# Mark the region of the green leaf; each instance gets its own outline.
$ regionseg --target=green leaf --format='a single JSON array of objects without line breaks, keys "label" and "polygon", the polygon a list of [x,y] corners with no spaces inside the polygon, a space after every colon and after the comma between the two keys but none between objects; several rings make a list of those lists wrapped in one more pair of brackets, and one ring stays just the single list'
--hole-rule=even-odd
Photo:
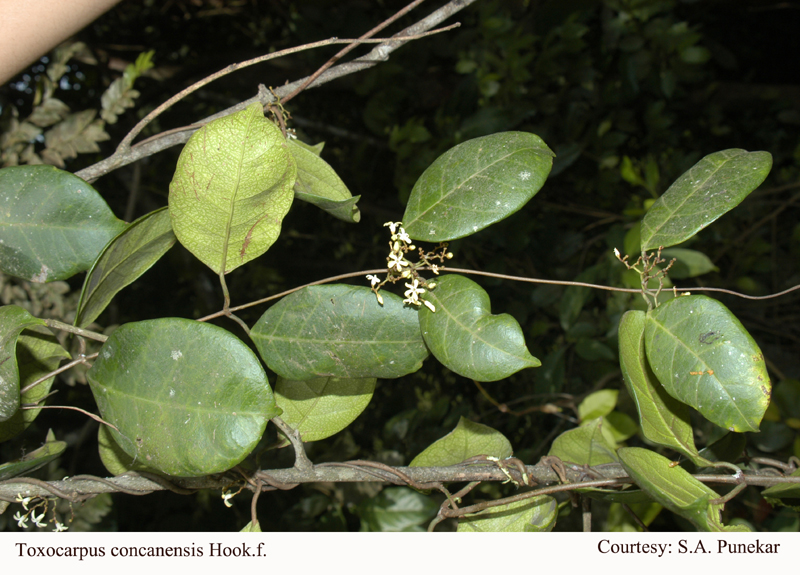
[{"label": "green leaf", "polygon": [[4,481],[8,479],[30,473],[52,461],[61,455],[67,447],[67,443],[63,441],[56,441],[53,432],[49,430],[45,444],[41,447],[25,455],[20,459],[0,465],[0,481]]},{"label": "green leaf", "polygon": [[406,487],[390,487],[383,490],[376,496],[361,503],[358,507],[358,512],[361,518],[361,531],[384,532],[396,532],[425,531],[423,525],[429,522],[438,512],[439,506],[430,496],[424,495]]},{"label": "green leaf", "polygon": [[414,458],[408,466],[415,467],[426,467],[455,465],[475,456],[484,455],[505,459],[513,456],[513,449],[507,438],[500,432],[492,428],[461,417],[455,429],[451,432],[432,444]]},{"label": "green leaf", "polygon": [[405,306],[399,297],[383,291],[384,306],[378,303],[374,293],[368,288],[336,284],[306,287],[284,298],[264,313],[251,331],[253,341],[270,369],[286,379],[301,380],[320,377],[363,378],[396,378],[419,370],[428,353],[420,334],[417,310]]},{"label": "green leaf", "polygon": [[639,426],[631,417],[624,413],[617,411],[613,411],[604,417],[603,429],[609,432],[615,443],[618,444],[627,440],[638,432]]},{"label": "green leaf", "polygon": [[483,382],[496,381],[505,378],[522,369],[541,366],[541,362],[530,354],[526,347],[521,327],[513,317],[507,314],[491,315],[489,296],[479,285],[467,278],[459,275],[448,275],[439,280],[435,289],[426,293],[425,298],[435,306],[436,311],[432,312],[426,307],[421,307],[419,313],[419,324],[426,344],[436,358],[449,369],[462,376]]},{"label": "green leaf", "polygon": [[717,493],[693,477],[679,466],[672,466],[670,460],[647,449],[631,447],[619,449],[618,454],[622,465],[635,483],[654,500],[666,508],[690,521],[702,531],[723,531],[724,527],[720,520],[720,513],[725,504],[710,502],[720,497]]},{"label": "green leaf", "polygon": [[658,382],[647,362],[645,348],[645,334],[646,314],[642,311],[627,311],[620,320],[619,331],[620,364],[627,389],[637,408],[644,437],[653,442],[673,449],[685,455],[700,465],[705,460],[699,455],[694,442],[688,407],[670,396]]},{"label": "green leaf", "polygon": [[457,532],[551,532],[555,526],[557,515],[557,501],[552,497],[544,495],[490,508],[478,514],[467,515],[459,520]]},{"label": "green leaf", "polygon": [[615,453],[616,446],[610,436],[605,434],[602,429],[603,418],[600,418],[580,427],[564,432],[553,441],[548,455],[558,457],[563,460],[577,464],[590,466],[616,462],[617,460]]},{"label": "green leaf", "polygon": [[87,275],[83,287],[74,324],[79,327],[84,327],[92,323],[102,312],[118,292],[132,283],[146,271],[170,249],[176,240],[171,223],[168,209],[164,207],[140,218],[131,224],[117,236],[104,248]]},{"label": "green leaf", "polygon": [[581,422],[603,417],[611,413],[616,405],[619,392],[618,390],[605,389],[592,393],[584,398],[578,407],[578,413]]},{"label": "green leaf", "polygon": [[299,432],[304,442],[317,441],[331,436],[348,427],[364,410],[372,398],[377,380],[373,378],[353,379],[326,377],[307,380],[294,380],[278,377],[275,389],[276,404],[283,410],[281,417],[283,421]]},{"label": "green leaf", "polygon": [[552,167],[553,153],[537,135],[520,132],[505,132],[474,139],[461,143],[443,154],[426,169],[413,188],[403,218],[405,231],[414,239],[428,241],[447,241],[469,235],[507,217],[522,208],[542,187]]},{"label": "green leaf", "polygon": [[111,428],[105,425],[100,425],[98,431],[98,447],[99,455],[103,464],[110,474],[117,476],[121,475],[129,471],[139,471],[156,472],[158,471],[143,464],[142,462],[127,454],[124,450],[114,439]]},{"label": "green leaf", "polygon": [[16,351],[18,338],[23,329],[32,327],[45,325],[44,321],[33,316],[21,307],[13,305],[0,307],[0,422],[4,422],[10,419],[20,407],[20,374],[18,368],[17,355]]},{"label": "green leaf", "polygon": [[330,165],[321,158],[314,148],[291,139],[288,142],[288,147],[297,165],[297,179],[294,185],[295,198],[315,205],[337,218],[347,222],[359,222],[361,217],[360,211],[355,205],[360,196],[353,197],[351,192]]},{"label": "green leaf", "polygon": [[87,378],[103,419],[120,429],[112,432],[113,438],[133,460],[174,476],[199,476],[225,471],[242,461],[258,443],[269,419],[279,414],[265,373],[254,353],[234,335],[216,326],[179,318],[164,318],[126,324],[117,329],[105,343]]},{"label": "green leaf", "polygon": [[679,248],[670,248],[662,251],[662,257],[668,262],[673,258],[676,260],[669,270],[669,276],[673,279],[682,279],[696,277],[712,271],[720,271],[706,255],[701,252],[695,250]]},{"label": "green leaf", "polygon": [[705,157],[675,181],[670,187],[653,205],[642,220],[641,233],[641,249],[647,250],[676,245],[688,239],[736,206],[764,181],[772,166],[772,156],[767,152],[749,152],[739,149],[731,149],[714,153]]},{"label": "green leaf", "polygon": [[[20,334],[17,340],[16,351],[19,374],[19,388],[22,389],[56,369],[62,359],[69,359],[70,355],[59,343],[50,330],[43,326],[33,326],[28,328],[27,332]],[[42,409],[19,409],[10,418],[0,424],[0,443],[9,439],[23,432],[35,419]],[[38,404],[49,392],[55,377],[53,376],[21,394],[20,403],[29,405]]]},{"label": "green leaf", "polygon": [[645,325],[645,346],[648,360],[657,378],[671,396],[693,407],[709,420],[722,427],[737,432],[756,431],[770,401],[771,387],[763,355],[750,335],[732,313],[721,303],[705,296],[683,296],[674,299],[648,312]]},{"label": "green leaf", "polygon": [[257,520],[254,524],[252,520],[244,527],[239,532],[248,533],[261,533],[262,531],[261,527],[259,522]]},{"label": "green leaf", "polygon": [[89,268],[107,243],[127,225],[116,218],[100,195],[82,179],[51,166],[37,165],[12,167],[0,169],[0,267],[3,272],[38,283],[66,279]]},{"label": "green leaf", "polygon": [[244,110],[213,121],[194,133],[181,153],[170,188],[169,205],[173,228],[178,239],[184,246],[217,274],[227,273],[265,253],[278,238],[282,221],[291,206],[297,167],[280,130],[263,116],[261,105],[255,102]]}]

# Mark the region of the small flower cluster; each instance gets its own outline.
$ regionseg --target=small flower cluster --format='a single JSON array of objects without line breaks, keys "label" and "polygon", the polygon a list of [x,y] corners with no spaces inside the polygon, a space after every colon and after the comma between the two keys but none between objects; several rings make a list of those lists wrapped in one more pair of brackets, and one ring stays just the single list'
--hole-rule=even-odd
[{"label": "small flower cluster", "polygon": [[[391,234],[390,243],[390,253],[387,259],[387,277],[383,281],[375,275],[366,275],[379,303],[383,305],[384,301],[379,289],[387,282],[395,282],[401,279],[407,280],[404,303],[417,306],[426,305],[432,312],[437,310],[431,302],[420,298],[426,291],[435,288],[435,283],[427,281],[419,276],[419,270],[429,270],[438,275],[442,262],[453,257],[452,253],[447,251],[447,244],[441,244],[435,251],[426,253],[419,248],[419,262],[413,263],[406,258],[406,254],[418,248],[412,244],[412,240],[402,226],[402,222],[386,222],[383,227],[388,227]],[[430,260],[438,260],[441,264],[435,264]]]},{"label": "small flower cluster", "polygon": [[[19,511],[12,517],[17,523],[19,528],[23,529],[27,529],[27,521],[30,520],[37,528],[44,528],[48,525],[44,520],[47,509],[47,501],[43,500],[29,509],[29,505],[34,498],[32,497],[24,497],[19,493],[16,498],[17,502],[22,504],[23,508],[27,513],[23,514]],[[69,527],[59,522],[54,513],[53,519],[54,527],[53,531],[58,532],[66,531]],[[37,508],[42,512],[37,515]]]}]

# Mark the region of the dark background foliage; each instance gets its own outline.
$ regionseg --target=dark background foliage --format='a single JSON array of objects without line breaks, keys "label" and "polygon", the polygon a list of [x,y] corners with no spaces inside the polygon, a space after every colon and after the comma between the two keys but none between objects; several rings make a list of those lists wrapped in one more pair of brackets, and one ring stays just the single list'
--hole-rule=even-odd
[{"label": "dark background foliage", "polygon": [[[760,296],[800,284],[800,137],[800,64],[792,57],[800,21],[800,3],[746,0],[482,0],[456,16],[461,28],[408,44],[376,68],[306,92],[287,105],[301,140],[327,143],[323,155],[361,200],[362,220],[357,226],[343,223],[306,204],[296,203],[285,221],[281,238],[265,256],[233,273],[227,281],[236,305],[332,275],[381,266],[386,255],[385,221],[398,219],[414,181],[440,153],[467,139],[509,129],[538,133],[558,155],[550,178],[538,196],[512,218],[452,245],[458,267],[553,279],[577,279],[627,287],[629,280],[610,255],[612,247],[625,248],[625,238],[651,202],[681,173],[706,154],[729,147],[770,151],[775,161],[770,178],[741,205],[691,241],[691,248],[707,254],[720,271],[675,283],[724,287]],[[544,366],[480,388],[430,359],[423,370],[399,380],[380,381],[371,405],[346,431],[308,447],[313,462],[359,458],[404,465],[429,444],[453,429],[461,415],[494,427],[507,435],[521,459],[531,463],[546,454],[553,437],[577,424],[575,407],[590,390],[623,388],[617,360],[616,328],[620,315],[642,299],[618,294],[582,292],[565,296],[564,288],[478,279],[491,295],[495,313],[510,313],[522,324],[530,350]],[[96,66],[74,61],[58,95],[75,110],[98,107],[99,94],[140,51],[155,50],[155,70],[137,82],[139,108],[121,117],[99,155],[83,154],[66,166],[72,172],[106,156],[142,115],[185,86],[238,60],[328,37],[356,37],[406,4],[396,0],[269,0],[153,0],[122,3],[79,34],[98,59]],[[800,377],[800,295],[759,302],[720,297],[748,328],[766,354],[774,385],[783,385],[785,402],[773,406],[759,434],[748,435],[748,450],[783,458],[799,454],[800,403],[791,400],[792,380]],[[216,277],[178,245],[136,283],[122,292],[98,322],[103,326],[164,316],[197,317],[220,310],[222,300]],[[104,503],[93,528],[129,530],[233,530],[249,520],[248,498],[238,497],[231,512],[213,492],[186,497],[160,492],[143,498],[119,495]],[[264,530],[357,529],[379,486],[312,485],[261,496],[258,515]],[[205,87],[159,118],[144,136],[192,122],[255,95],[258,83],[274,86],[311,74],[337,47],[302,53],[243,70]],[[119,216],[137,217],[164,205],[179,147],[102,177],[95,185]],[[21,439],[2,445],[4,456],[37,446],[48,426],[71,444],[60,464],[65,472],[105,474],[95,451],[95,424],[72,412],[42,414]],[[725,510],[761,529],[798,528],[797,515],[773,510],[752,489]],[[12,105],[28,114],[40,64],[0,89],[4,117]],[[65,388],[58,401],[93,409],[90,393],[80,384]],[[425,3],[390,29],[393,33],[444,2]],[[291,465],[287,453],[266,452],[258,463],[263,467]],[[626,520],[601,509],[597,528],[620,528]],[[664,513],[651,527],[658,529],[686,528]],[[709,425],[699,427],[701,445],[720,435]],[[480,497],[500,497],[505,488],[486,485]],[[636,414],[623,390],[619,410]],[[251,326],[264,307],[241,314]],[[559,520],[559,529],[577,526],[566,517]]]}]

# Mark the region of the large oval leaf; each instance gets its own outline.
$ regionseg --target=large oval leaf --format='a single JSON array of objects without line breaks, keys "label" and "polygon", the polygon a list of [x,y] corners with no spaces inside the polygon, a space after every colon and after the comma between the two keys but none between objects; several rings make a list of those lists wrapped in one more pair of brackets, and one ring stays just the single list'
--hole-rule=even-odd
[{"label": "large oval leaf", "polygon": [[38,283],[66,279],[89,268],[107,243],[127,225],[115,217],[101,196],[86,181],[49,165],[11,167],[0,170],[0,271]]},{"label": "large oval leaf", "polygon": [[645,344],[647,357],[655,375],[670,395],[696,409],[709,420],[724,428],[737,432],[756,431],[770,401],[771,387],[763,355],[753,339],[732,313],[721,303],[704,295],[678,297],[647,313],[645,329]]},{"label": "large oval leaf", "polygon": [[425,298],[435,305],[436,311],[432,312],[426,307],[420,307],[419,320],[423,338],[435,357],[448,368],[462,376],[484,382],[501,380],[522,369],[540,366],[541,362],[530,354],[526,347],[521,327],[513,317],[507,314],[491,315],[489,296],[478,284],[461,275],[447,275],[439,280],[435,289],[426,293]]},{"label": "large oval leaf", "polygon": [[674,182],[666,192],[655,202],[642,220],[641,231],[641,250],[647,250],[676,245],[688,239],[736,206],[764,181],[772,166],[772,156],[767,152],[749,152],[739,149],[729,149],[706,156]]},{"label": "large oval leaf", "polygon": [[282,221],[291,206],[297,170],[295,162],[279,129],[263,116],[260,104],[254,103],[244,110],[211,122],[192,135],[181,153],[170,188],[169,205],[174,231],[182,244],[216,273],[227,273],[266,252],[278,237]]},{"label": "large oval leaf", "polygon": [[372,398],[376,383],[376,378],[350,379],[329,377],[300,381],[279,377],[275,387],[276,404],[283,410],[281,418],[286,423],[299,432],[303,442],[317,441],[331,436],[348,427],[364,410]]},{"label": "large oval leaf", "polygon": [[264,313],[251,331],[253,341],[270,369],[286,379],[300,380],[323,377],[364,378],[396,378],[419,370],[428,353],[419,330],[417,310],[404,305],[399,296],[383,291],[384,306],[378,303],[374,294],[369,288],[340,285],[309,286],[284,298]]},{"label": "large oval leaf", "polygon": [[97,259],[88,273],[82,290],[75,321],[76,326],[85,327],[94,321],[102,312],[118,292],[138,278],[166,253],[176,241],[168,211],[166,207],[145,215],[134,222],[108,244]]},{"label": "large oval leaf", "polygon": [[451,432],[432,444],[414,458],[409,465],[415,467],[449,466],[458,464],[472,457],[484,455],[505,459],[513,456],[513,449],[507,438],[500,432],[485,425],[473,422],[465,418],[461,417],[455,429]]},{"label": "large oval leaf", "polygon": [[297,165],[297,179],[294,186],[295,196],[299,200],[308,202],[324,210],[337,218],[347,222],[359,222],[361,217],[360,211],[355,204],[359,200],[360,196],[353,197],[350,191],[332,167],[319,156],[319,152],[315,147],[293,140],[288,140],[289,149]]},{"label": "large oval leaf", "polygon": [[4,422],[13,416],[19,408],[20,402],[20,376],[17,359],[17,340],[23,329],[32,327],[45,325],[44,321],[33,316],[21,307],[13,305],[0,307],[0,422]]},{"label": "large oval leaf", "polygon": [[554,154],[537,135],[521,132],[504,132],[467,141],[456,146],[443,154],[426,169],[413,188],[403,217],[404,229],[414,239],[429,241],[447,241],[469,235],[509,216],[517,211],[535,195],[543,185],[551,169]]},{"label": "large oval leaf", "polygon": [[638,410],[643,436],[652,442],[672,448],[687,456],[698,464],[703,464],[707,461],[699,455],[693,439],[693,434],[688,407],[670,396],[658,382],[647,361],[645,347],[645,335],[646,314],[642,311],[628,311],[622,317],[619,327],[619,344],[620,364],[625,384]]},{"label": "large oval leaf", "polygon": [[[62,359],[69,359],[70,355],[61,345],[49,329],[43,326],[31,326],[18,336],[16,347],[16,354],[18,363],[19,381],[20,390],[56,369]],[[5,441],[23,432],[35,419],[42,409],[19,409],[7,420],[0,423],[0,443]],[[55,377],[53,376],[22,393],[20,397],[20,404],[34,405],[39,403],[49,392]]]},{"label": "large oval leaf", "polygon": [[120,430],[112,432],[114,439],[133,460],[173,476],[198,476],[221,472],[241,462],[255,446],[263,434],[267,421],[279,413],[265,373],[254,353],[234,335],[216,326],[178,318],[165,318],[122,325],[105,343],[87,378],[103,418]]}]

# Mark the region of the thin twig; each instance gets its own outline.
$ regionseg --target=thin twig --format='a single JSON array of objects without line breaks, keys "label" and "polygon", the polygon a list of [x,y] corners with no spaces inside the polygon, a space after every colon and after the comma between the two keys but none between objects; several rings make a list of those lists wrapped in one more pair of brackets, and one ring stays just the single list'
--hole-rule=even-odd
[{"label": "thin twig", "polygon": [[[265,89],[260,89],[256,95],[229,108],[199,121],[191,127],[168,131],[146,141],[132,146],[125,152],[115,154],[74,174],[88,182],[90,182],[118,168],[157,153],[173,146],[185,143],[189,138],[193,130],[217,118],[226,116],[244,109],[255,101],[266,105],[272,102],[272,95]],[[452,0],[445,5],[400,33],[406,37],[403,41],[395,38],[380,44],[366,55],[349,62],[332,67],[307,87],[313,88],[347,75],[368,69],[389,59],[390,54],[414,37],[434,28],[438,24],[478,0]],[[275,89],[275,95],[281,98],[289,94],[307,80],[304,78]]]},{"label": "thin twig", "polygon": [[370,38],[386,27],[418,6],[426,0],[415,0],[383,22],[376,26],[340,51],[331,58],[292,92],[281,100],[285,103],[298,95],[341,58],[354,49],[361,43]]},{"label": "thin twig", "polygon": [[76,411],[86,415],[96,421],[113,429],[118,432],[120,431],[117,427],[107,422],[100,417],[80,408],[72,406],[42,406],[39,405],[35,406],[22,406],[19,408],[23,410],[44,409],[63,409]]},{"label": "thin twig", "polygon": [[49,327],[78,335],[101,342],[105,342],[108,338],[108,336],[84,329],[52,319],[44,319],[45,323]]},{"label": "thin twig", "polygon": [[20,394],[23,394],[36,386],[60,373],[64,372],[78,364],[85,363],[89,360],[95,358],[100,354],[95,353],[88,356],[82,356],[72,361],[41,377],[35,381],[20,389]]}]

